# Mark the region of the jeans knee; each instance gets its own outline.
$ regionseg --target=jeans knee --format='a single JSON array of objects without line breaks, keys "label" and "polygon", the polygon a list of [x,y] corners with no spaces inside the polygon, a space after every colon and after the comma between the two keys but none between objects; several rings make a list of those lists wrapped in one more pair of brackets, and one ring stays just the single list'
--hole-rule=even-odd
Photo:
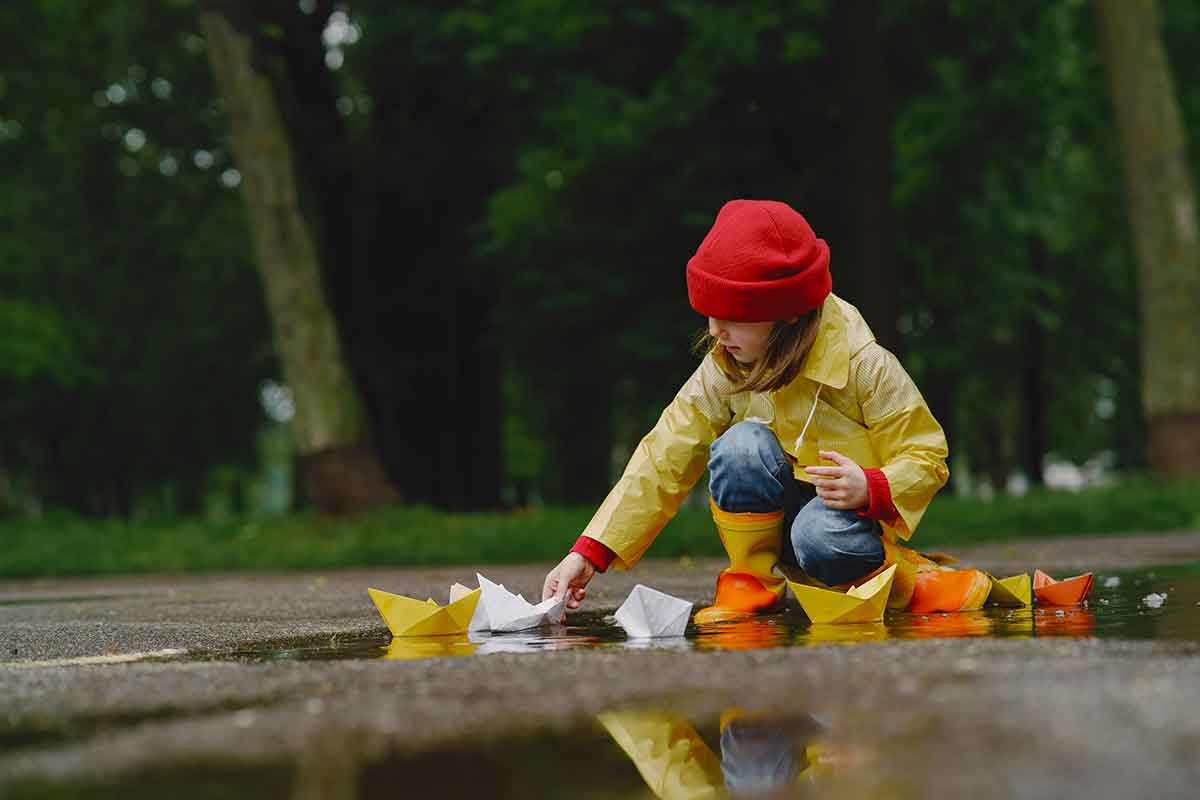
[{"label": "jeans knee", "polygon": [[762,423],[741,422],[732,426],[710,446],[710,492],[718,506],[727,511],[771,511],[783,507],[783,478],[790,470],[786,457],[774,433]]},{"label": "jeans knee", "polygon": [[752,469],[765,465],[776,467],[783,458],[782,449],[774,433],[766,426],[760,423],[743,421],[735,424],[713,442],[710,448],[709,468],[714,470],[727,469]]},{"label": "jeans knee", "polygon": [[877,523],[858,516],[856,512],[827,508],[820,498],[814,498],[798,514],[792,525],[790,536],[797,564],[810,576],[829,585],[839,585],[856,579],[883,565],[884,551]]}]

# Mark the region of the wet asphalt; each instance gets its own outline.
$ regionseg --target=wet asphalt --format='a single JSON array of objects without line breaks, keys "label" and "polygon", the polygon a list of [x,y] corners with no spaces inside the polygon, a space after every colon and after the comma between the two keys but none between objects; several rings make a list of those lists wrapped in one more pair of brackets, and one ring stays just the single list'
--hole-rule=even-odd
[{"label": "wet asphalt", "polygon": [[[1200,643],[1071,639],[905,641],[871,645],[716,651],[577,650],[445,659],[243,663],[189,658],[264,644],[387,635],[365,592],[367,586],[441,600],[452,581],[473,582],[470,568],[425,570],[354,570],[319,574],[146,577],[0,582],[0,798],[74,787],[103,797],[102,786],[129,798],[151,794],[152,775],[175,791],[207,786],[188,777],[196,771],[231,776],[221,795],[329,797],[371,796],[394,771],[424,777],[394,784],[395,796],[461,796],[439,784],[439,771],[414,767],[453,747],[462,760],[537,735],[515,760],[545,758],[546,781],[567,780],[580,769],[561,761],[562,778],[553,769],[555,749],[595,729],[594,714],[617,706],[670,704],[696,719],[711,719],[731,706],[829,712],[839,720],[832,733],[870,765],[830,785],[850,792],[866,774],[885,782],[875,796],[1040,797],[1055,795],[1193,797],[1200,772]],[[1200,561],[1200,532],[1133,537],[1086,537],[961,549],[962,562],[1003,574],[1038,567],[1058,574]],[[710,598],[718,563],[646,562],[632,572],[597,577],[587,606],[611,610],[638,581],[703,604]],[[485,575],[529,596],[537,595],[548,565],[484,567]],[[611,797],[597,778],[591,791],[491,791],[490,796]],[[165,652],[169,659],[118,663],[79,663]],[[276,780],[263,792],[254,781]]]}]

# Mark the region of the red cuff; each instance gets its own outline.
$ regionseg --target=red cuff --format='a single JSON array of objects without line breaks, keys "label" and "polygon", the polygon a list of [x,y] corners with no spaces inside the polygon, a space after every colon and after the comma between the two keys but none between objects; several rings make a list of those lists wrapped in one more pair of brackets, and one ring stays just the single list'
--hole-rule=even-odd
[{"label": "red cuff", "polygon": [[601,572],[606,571],[616,557],[616,553],[605,545],[594,539],[585,535],[581,535],[570,552],[577,552],[590,562]]},{"label": "red cuff", "polygon": [[865,468],[864,471],[867,481],[869,503],[867,507],[858,511],[859,516],[886,522],[893,520],[898,516],[898,512],[894,505],[887,477],[881,469],[875,468]]}]

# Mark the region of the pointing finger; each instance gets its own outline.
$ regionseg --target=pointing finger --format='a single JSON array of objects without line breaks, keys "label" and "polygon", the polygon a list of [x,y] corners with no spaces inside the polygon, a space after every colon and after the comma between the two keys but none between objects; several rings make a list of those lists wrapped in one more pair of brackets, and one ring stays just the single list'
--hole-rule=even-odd
[{"label": "pointing finger", "polygon": [[805,471],[810,475],[817,476],[823,476],[836,477],[841,475],[844,470],[840,467],[823,467],[813,466],[811,467],[805,467]]},{"label": "pointing finger", "polygon": [[854,462],[837,451],[829,450],[821,450],[818,455],[822,458],[833,461],[841,467],[854,465]]}]

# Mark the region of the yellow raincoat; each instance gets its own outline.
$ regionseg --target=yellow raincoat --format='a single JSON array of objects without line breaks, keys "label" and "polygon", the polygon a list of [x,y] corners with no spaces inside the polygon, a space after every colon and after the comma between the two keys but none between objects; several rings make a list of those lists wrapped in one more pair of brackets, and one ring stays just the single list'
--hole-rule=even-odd
[{"label": "yellow raincoat", "polygon": [[[818,334],[797,378],[777,392],[729,394],[733,385],[709,353],[637,447],[621,477],[583,532],[615,552],[617,567],[629,570],[642,556],[706,468],[711,443],[735,423],[746,420],[763,422],[772,430],[791,459],[796,479],[812,482],[803,467],[821,464],[817,450],[837,450],[864,468],[881,468],[886,476],[899,517],[882,528],[891,541],[910,539],[933,496],[948,481],[947,440],[914,383],[896,357],[879,345],[856,307],[831,294],[824,302]],[[811,413],[811,422],[801,440],[801,433]]]}]

